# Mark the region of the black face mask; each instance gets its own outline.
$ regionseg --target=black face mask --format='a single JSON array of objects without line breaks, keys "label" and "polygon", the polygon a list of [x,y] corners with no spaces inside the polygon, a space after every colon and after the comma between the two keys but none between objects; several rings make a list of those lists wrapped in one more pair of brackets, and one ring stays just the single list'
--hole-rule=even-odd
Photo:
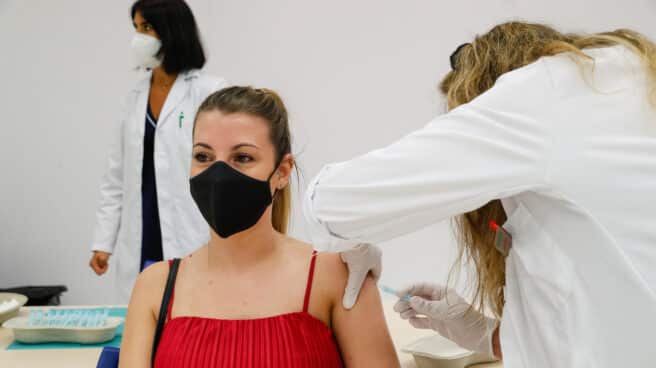
[{"label": "black face mask", "polygon": [[217,161],[204,171],[190,179],[190,187],[192,196],[203,216],[216,233],[223,238],[227,238],[234,234],[241,232],[255,225],[272,202],[269,181],[273,172],[265,182],[246,175],[234,169],[223,161]]}]

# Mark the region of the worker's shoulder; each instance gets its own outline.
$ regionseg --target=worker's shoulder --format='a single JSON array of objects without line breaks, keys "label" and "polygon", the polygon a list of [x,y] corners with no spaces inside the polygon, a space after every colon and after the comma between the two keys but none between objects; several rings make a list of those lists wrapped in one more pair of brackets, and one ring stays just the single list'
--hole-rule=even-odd
[{"label": "worker's shoulder", "polygon": [[478,116],[478,111],[489,111],[498,112],[502,110],[504,119],[510,116],[518,117],[529,116],[529,118],[520,120],[526,122],[525,126],[533,126],[536,121],[535,116],[540,115],[542,111],[552,109],[558,98],[558,94],[550,70],[542,58],[532,63],[507,72],[499,76],[492,87],[479,95],[467,104],[462,105],[454,110],[475,112]]},{"label": "worker's shoulder", "polygon": [[200,91],[204,94],[208,95],[212,93],[228,86],[228,82],[225,78],[209,74],[203,71],[199,70],[189,71],[185,76],[185,78],[190,78],[193,82],[194,87]]},{"label": "worker's shoulder", "polygon": [[542,95],[549,92],[554,87],[552,67],[549,66],[550,62],[548,57],[543,57],[534,62],[502,74],[496,81],[493,88],[495,90],[504,90],[504,93],[514,93],[521,95],[534,91]]}]

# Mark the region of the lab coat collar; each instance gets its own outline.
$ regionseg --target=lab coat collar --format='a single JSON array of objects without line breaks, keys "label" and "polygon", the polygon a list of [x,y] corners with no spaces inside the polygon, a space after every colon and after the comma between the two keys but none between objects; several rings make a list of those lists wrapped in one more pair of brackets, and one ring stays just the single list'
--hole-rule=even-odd
[{"label": "lab coat collar", "polygon": [[167,121],[167,117],[169,116],[188,94],[193,79],[197,78],[199,74],[198,70],[190,70],[179,74],[174,83],[162,109],[158,120],[163,123]]},{"label": "lab coat collar", "polygon": [[[200,75],[200,70],[196,69],[191,70],[180,73],[176,79],[167,97],[159,117],[158,120],[158,125],[165,123],[167,121],[167,117],[171,114],[189,92],[191,81],[199,77]],[[145,100],[148,100],[147,95],[149,91],[151,78],[152,78],[152,71],[147,71],[135,86],[134,91],[138,93],[142,93],[146,94]]]},{"label": "lab coat collar", "polygon": [[150,86],[150,82],[152,75],[152,71],[141,72],[140,75],[141,77],[135,85],[133,89],[134,92],[148,92]]},{"label": "lab coat collar", "polygon": [[[152,76],[152,71],[148,70],[150,71],[145,71],[141,73],[141,77],[138,82],[134,85],[133,91],[138,92],[144,92],[148,91],[150,87],[150,83]],[[201,73],[199,69],[193,69],[188,71],[183,72],[175,79],[182,79],[186,82],[190,81],[199,77]]]},{"label": "lab coat collar", "polygon": [[180,74],[185,81],[189,81],[193,79],[198,78],[200,75],[200,70],[196,69],[194,69],[187,71],[183,72]]}]

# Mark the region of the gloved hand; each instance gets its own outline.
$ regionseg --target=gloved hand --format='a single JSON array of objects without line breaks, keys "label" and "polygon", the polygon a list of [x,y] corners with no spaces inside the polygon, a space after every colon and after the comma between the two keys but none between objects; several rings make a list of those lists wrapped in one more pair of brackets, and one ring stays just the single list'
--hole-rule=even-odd
[{"label": "gloved hand", "polygon": [[453,290],[436,284],[419,283],[398,291],[398,297],[411,296],[409,301],[400,300],[394,305],[394,310],[399,313],[402,319],[408,320],[413,327],[423,329],[432,329],[465,349],[488,354],[493,356],[492,337],[498,323],[496,319],[487,317],[474,309],[470,309],[471,305]]},{"label": "gloved hand", "polygon": [[340,252],[341,259],[347,266],[349,274],[343,300],[343,307],[350,310],[355,304],[363,284],[370,270],[376,282],[378,280],[382,271],[382,253],[380,249],[372,244],[362,243],[348,250]]}]

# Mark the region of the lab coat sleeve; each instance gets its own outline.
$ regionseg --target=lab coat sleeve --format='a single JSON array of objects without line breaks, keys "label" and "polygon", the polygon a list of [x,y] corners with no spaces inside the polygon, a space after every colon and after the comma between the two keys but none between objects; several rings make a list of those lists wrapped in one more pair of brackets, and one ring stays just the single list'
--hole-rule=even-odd
[{"label": "lab coat sleeve", "polygon": [[114,248],[121,221],[121,215],[123,196],[123,135],[124,123],[126,115],[125,102],[122,111],[120,123],[115,127],[108,154],[106,168],[100,183],[100,202],[96,214],[96,222],[92,247],[92,251],[100,251],[113,253]]},{"label": "lab coat sleeve", "polygon": [[202,103],[207,97],[213,93],[229,86],[230,85],[226,79],[222,77],[217,77],[212,75],[204,74],[203,73],[203,77],[200,83],[200,89],[202,98],[198,103]]},{"label": "lab coat sleeve", "polygon": [[198,105],[202,104],[208,96],[220,90],[229,86],[228,81],[224,78],[206,74],[202,74],[202,78],[200,80],[198,84],[198,88],[199,98]]},{"label": "lab coat sleeve", "polygon": [[414,231],[433,223],[479,208],[491,200],[541,188],[547,185],[549,154],[552,143],[549,123],[542,118],[548,109],[555,108],[553,86],[543,62],[536,63],[501,77],[494,87],[470,102],[434,119],[423,128],[384,148],[375,150],[349,161],[326,165],[311,182],[304,198],[304,212],[310,226],[311,238],[317,247],[338,250],[347,249],[360,242],[378,243]]}]

